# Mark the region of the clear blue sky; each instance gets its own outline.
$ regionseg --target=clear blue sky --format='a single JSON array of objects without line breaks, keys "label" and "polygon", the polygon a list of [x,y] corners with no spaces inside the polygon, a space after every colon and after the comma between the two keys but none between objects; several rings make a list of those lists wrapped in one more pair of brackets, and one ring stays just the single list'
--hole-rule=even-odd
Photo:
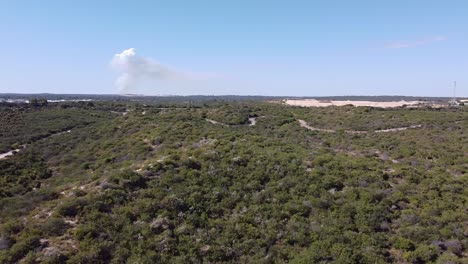
[{"label": "clear blue sky", "polygon": [[183,80],[147,78],[134,85],[132,92],[148,94],[238,94],[318,96],[325,95],[402,95],[451,96],[451,81],[458,80],[457,95],[468,96],[468,1],[403,0],[381,1],[317,1],[254,1],[175,1],[85,1],[38,1],[6,0],[0,2],[0,92],[35,93],[119,93],[114,84],[120,73],[109,66],[114,55],[130,48],[135,48],[138,56],[152,59],[178,72],[209,76],[205,78],[188,78]]}]

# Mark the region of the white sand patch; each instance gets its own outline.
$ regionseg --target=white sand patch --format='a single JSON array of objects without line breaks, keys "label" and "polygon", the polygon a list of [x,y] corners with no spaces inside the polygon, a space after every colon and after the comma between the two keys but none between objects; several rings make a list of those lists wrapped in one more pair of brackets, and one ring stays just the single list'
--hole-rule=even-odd
[{"label": "white sand patch", "polygon": [[22,148],[15,149],[7,152],[5,153],[0,153],[0,160],[3,159],[8,158],[6,157],[14,155],[19,152],[23,149],[26,148],[26,145],[23,145]]},{"label": "white sand patch", "polygon": [[16,150],[12,150],[8,152],[0,154],[0,160],[3,159],[4,159],[9,156],[11,156],[20,151],[20,149],[14,149]]},{"label": "white sand patch", "polygon": [[353,101],[347,100],[345,101],[325,100],[308,99],[294,100],[288,99],[283,101],[287,105],[299,106],[310,107],[316,107],[339,106],[349,105],[358,106],[363,106],[378,107],[387,108],[400,107],[404,105],[410,106],[411,105],[417,105],[423,103],[420,101],[396,101],[386,102],[364,101]]},{"label": "white sand patch", "polygon": [[255,117],[251,117],[250,119],[249,117],[249,122],[250,122],[249,126],[255,126],[257,121],[256,119],[258,118]]}]

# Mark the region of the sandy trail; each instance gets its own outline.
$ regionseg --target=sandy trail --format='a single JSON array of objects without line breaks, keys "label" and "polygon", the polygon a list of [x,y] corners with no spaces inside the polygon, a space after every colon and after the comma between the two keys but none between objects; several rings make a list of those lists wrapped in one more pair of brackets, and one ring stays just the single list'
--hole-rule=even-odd
[{"label": "sandy trail", "polygon": [[380,130],[376,130],[373,132],[379,133],[392,132],[401,131],[409,129],[420,128],[423,126],[421,125],[410,125],[412,126],[405,127],[393,128]]},{"label": "sandy trail", "polygon": [[334,130],[326,129],[322,129],[314,127],[309,126],[306,121],[302,120],[299,119],[300,126],[313,131],[317,131],[333,133],[337,131]]},{"label": "sandy trail", "polygon": [[[228,127],[232,126],[227,124],[226,124],[210,119],[204,119],[207,121],[213,124],[216,124]],[[257,117],[251,117],[247,120],[249,120],[249,122],[248,126],[255,126],[257,123]]]},{"label": "sandy trail", "polygon": [[22,149],[16,149],[12,150],[8,152],[0,154],[0,160],[4,159],[9,156],[11,156],[20,151]]},{"label": "sandy trail", "polygon": [[228,125],[214,120],[208,119],[204,119],[207,121],[213,124],[216,124],[224,126],[230,126]]},{"label": "sandy trail", "polygon": [[[17,149],[12,150],[5,153],[0,153],[0,160],[4,159],[15,154],[16,153],[20,152],[22,149],[26,148],[26,145],[22,145],[22,147]],[[51,137],[61,135],[67,133],[71,133],[71,130],[63,130],[65,131],[58,132],[50,135],[44,138],[38,140],[42,140]]]},{"label": "sandy trail", "polygon": [[[409,129],[421,128],[423,126],[421,125],[410,125],[412,126],[394,128],[378,130],[370,131],[365,131],[347,130],[343,131],[346,133],[353,134],[366,134],[371,132],[380,133],[384,133],[401,131]],[[328,129],[324,129],[313,127],[308,125],[306,121],[299,119],[298,119],[300,126],[313,131],[318,131],[331,133],[335,133],[336,131],[337,130]]]},{"label": "sandy trail", "polygon": [[50,137],[55,136],[61,135],[67,133],[71,133],[71,130],[68,130],[60,132],[50,135]]}]

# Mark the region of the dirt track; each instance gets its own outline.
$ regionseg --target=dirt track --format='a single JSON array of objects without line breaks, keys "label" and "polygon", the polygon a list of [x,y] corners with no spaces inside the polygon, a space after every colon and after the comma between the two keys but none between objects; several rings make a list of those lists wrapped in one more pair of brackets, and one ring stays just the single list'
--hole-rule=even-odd
[{"label": "dirt track", "polygon": [[[204,119],[207,121],[213,124],[216,124],[228,127],[230,126],[232,125],[230,125],[223,123],[210,119]],[[249,117],[249,122],[251,122],[247,125],[249,126],[255,126],[257,122],[257,117],[251,117],[250,119]]]},{"label": "dirt track", "polygon": [[[16,153],[20,152],[22,149],[26,148],[26,145],[22,145],[22,147],[17,149],[12,150],[5,153],[0,153],[0,160],[4,159],[15,154]],[[70,133],[71,131],[72,130],[68,129],[66,130],[52,134],[40,139],[40,140],[47,139],[45,138],[61,135],[66,133]]]},{"label": "dirt track", "polygon": [[5,157],[11,156],[20,151],[22,149],[16,149],[5,153],[1,153],[0,156],[0,160],[7,158]]},{"label": "dirt track", "polygon": [[229,126],[229,125],[213,120],[209,119],[207,119],[205,120],[213,124],[216,124],[224,126]]},{"label": "dirt track", "polygon": [[[344,132],[346,133],[353,134],[365,134],[373,132],[376,133],[384,133],[401,131],[409,129],[421,128],[423,126],[421,125],[410,125],[412,126],[394,128],[378,130],[370,131],[345,130]],[[308,125],[306,121],[299,119],[298,119],[300,126],[313,131],[318,131],[331,133],[335,133],[336,131],[337,130],[329,129],[325,129],[313,127]]]}]

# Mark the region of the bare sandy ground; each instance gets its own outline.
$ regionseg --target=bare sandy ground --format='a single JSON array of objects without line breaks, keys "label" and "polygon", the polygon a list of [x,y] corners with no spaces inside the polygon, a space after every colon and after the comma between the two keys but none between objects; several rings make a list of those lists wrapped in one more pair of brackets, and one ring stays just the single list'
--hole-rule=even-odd
[{"label": "bare sandy ground", "polygon": [[299,122],[301,127],[314,131],[318,131],[325,132],[333,133],[336,131],[334,130],[328,129],[324,129],[313,127],[308,125],[306,121],[298,119],[300,120],[298,120]]},{"label": "bare sandy ground", "polygon": [[423,126],[421,125],[410,125],[412,126],[404,127],[392,128],[388,129],[376,130],[373,132],[380,133],[393,132],[397,131],[401,131],[409,129],[421,128]]},{"label": "bare sandy ground", "polygon": [[294,100],[289,99],[282,101],[286,104],[295,106],[314,107],[340,106],[348,105],[359,106],[363,106],[378,107],[387,108],[400,107],[404,105],[416,105],[422,103],[419,101],[396,101],[386,102],[364,101],[352,101],[348,100],[344,101],[322,100],[310,99]]},{"label": "bare sandy ground", "polygon": [[5,153],[1,153],[0,156],[0,160],[3,159],[4,159],[9,156],[11,156],[20,151],[22,149],[16,149]]},{"label": "bare sandy ground", "polygon": [[250,122],[249,126],[255,126],[257,122],[257,118],[255,117],[251,117],[250,119],[249,117],[249,122]]}]

